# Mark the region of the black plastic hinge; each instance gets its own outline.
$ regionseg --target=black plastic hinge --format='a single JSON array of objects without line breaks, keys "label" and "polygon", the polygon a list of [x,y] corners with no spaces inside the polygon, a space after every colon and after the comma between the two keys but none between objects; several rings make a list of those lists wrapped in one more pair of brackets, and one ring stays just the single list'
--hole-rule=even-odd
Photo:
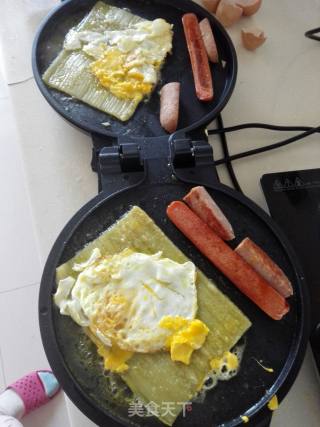
[{"label": "black plastic hinge", "polygon": [[103,175],[118,173],[122,172],[121,171],[120,154],[119,147],[115,146],[111,146],[113,147],[104,147],[100,150],[98,158],[99,158],[99,173]]},{"label": "black plastic hinge", "polygon": [[98,172],[99,168],[99,155],[101,150],[106,147],[118,147],[118,145],[117,138],[109,137],[107,137],[103,135],[92,133],[92,141],[93,143],[92,152],[91,167],[94,172]]},{"label": "black plastic hinge", "polygon": [[191,139],[187,138],[182,138],[173,140],[172,149],[172,161],[174,168],[182,168],[191,167],[195,166],[194,156],[193,154],[192,143]]},{"label": "black plastic hinge", "polygon": [[125,172],[134,172],[143,171],[143,161],[141,157],[139,145],[134,143],[129,143],[125,144],[121,144],[118,146],[103,147],[99,153],[99,165],[100,173],[105,174],[109,174]]},{"label": "black plastic hinge", "polygon": [[204,165],[208,165],[213,164],[213,153],[212,148],[207,141],[193,141],[188,138],[181,138],[179,139],[175,139],[172,144],[172,159],[174,168],[187,168],[199,166]]},{"label": "black plastic hinge", "polygon": [[134,143],[125,143],[123,144],[100,148],[97,167],[99,182],[99,191],[104,190],[110,191],[111,188],[116,189],[124,188],[126,186],[134,185],[142,179],[144,175],[144,166],[139,145]]},{"label": "black plastic hinge", "polygon": [[141,150],[139,145],[134,143],[126,143],[120,145],[119,149],[120,157],[120,161],[121,167],[123,172],[136,172],[144,170],[143,161],[141,155]]},{"label": "black plastic hinge", "polygon": [[214,182],[218,182],[219,178],[214,164],[213,153],[213,149],[206,139],[200,140],[195,140],[185,137],[185,135],[181,135],[180,137],[172,138],[171,141],[171,158],[174,174],[179,180],[186,182],[192,182],[196,181],[204,185],[209,185]]},{"label": "black plastic hinge", "polygon": [[199,140],[201,141],[192,141],[192,149],[194,158],[195,166],[210,165],[214,166],[213,165],[213,150],[210,144],[206,141]]}]

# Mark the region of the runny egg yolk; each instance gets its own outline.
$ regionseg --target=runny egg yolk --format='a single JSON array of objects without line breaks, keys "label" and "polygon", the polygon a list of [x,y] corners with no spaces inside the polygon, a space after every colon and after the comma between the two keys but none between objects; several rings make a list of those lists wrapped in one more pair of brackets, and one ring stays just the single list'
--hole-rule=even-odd
[{"label": "runny egg yolk", "polygon": [[194,350],[201,348],[205,341],[209,330],[205,324],[200,320],[196,319],[192,320],[187,319],[177,316],[164,316],[159,323],[160,326],[173,332],[167,339],[166,344],[167,349],[170,350],[170,354],[172,361],[179,361],[188,365],[190,362],[191,356]]},{"label": "runny egg yolk", "polygon": [[90,66],[90,70],[98,79],[102,86],[110,90],[112,94],[119,98],[128,100],[141,101],[143,97],[151,93],[153,85],[150,83],[144,82],[144,77],[142,73],[132,65],[126,64],[128,56],[117,49],[107,49],[101,58],[93,62]]}]

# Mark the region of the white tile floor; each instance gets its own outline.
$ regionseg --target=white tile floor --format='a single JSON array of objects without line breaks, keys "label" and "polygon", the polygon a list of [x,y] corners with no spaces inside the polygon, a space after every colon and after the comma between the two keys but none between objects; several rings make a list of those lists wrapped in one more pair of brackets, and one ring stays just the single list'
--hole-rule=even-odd
[{"label": "white tile floor", "polygon": [[[41,268],[38,246],[32,217],[30,204],[22,162],[18,136],[13,118],[11,102],[8,93],[8,89],[3,80],[0,67],[0,126],[2,130],[0,146],[1,150],[0,163],[0,243],[1,274],[0,289],[0,390],[21,376],[32,370],[49,367],[41,343],[37,315],[38,292]],[[69,427],[69,421],[64,394],[61,393],[49,404],[24,418],[23,422],[25,427]]]},{"label": "white tile floor", "polygon": [[26,373],[36,368],[44,369],[48,368],[48,364],[41,343],[37,314],[37,302],[39,285],[37,284],[9,291],[2,294],[0,300],[0,324],[3,325],[0,330],[0,342],[6,345],[1,347],[2,362],[5,375],[6,384],[9,384]]},{"label": "white tile floor", "polygon": [[[98,427],[92,421],[85,417],[81,411],[74,405],[72,403],[67,397],[66,399],[68,415],[69,414],[70,423],[70,427]],[[60,427],[58,425],[54,427]]]},{"label": "white tile floor", "polygon": [[[9,290],[23,286],[34,284],[39,282],[40,272],[40,261],[36,243],[28,195],[26,188],[25,177],[23,172],[21,156],[18,142],[18,138],[8,95],[8,90],[0,76],[0,120],[6,126],[1,126],[1,146],[0,191],[1,197],[0,214],[2,219],[0,230],[0,242],[6,242],[6,245],[0,245],[0,258],[2,261],[2,272],[0,284],[0,293]],[[11,261],[16,258],[18,268],[14,268],[14,265]]]},{"label": "white tile floor", "polygon": [[[38,90],[34,81],[30,80],[22,84],[10,87],[10,94],[14,107],[14,115],[17,128],[20,132],[22,157],[31,161],[24,161],[27,185],[31,190],[33,216],[39,237],[39,246],[42,263],[44,263],[55,239],[65,224],[78,209],[97,193],[97,183],[96,174],[89,171],[89,167],[91,159],[91,147],[86,134],[71,126],[60,126],[65,123],[61,118],[49,105]],[[28,143],[23,145],[23,131],[28,128]],[[36,123],[47,123],[46,127],[36,125]],[[39,160],[35,166],[35,159]],[[62,206],[58,210],[57,206]]]}]

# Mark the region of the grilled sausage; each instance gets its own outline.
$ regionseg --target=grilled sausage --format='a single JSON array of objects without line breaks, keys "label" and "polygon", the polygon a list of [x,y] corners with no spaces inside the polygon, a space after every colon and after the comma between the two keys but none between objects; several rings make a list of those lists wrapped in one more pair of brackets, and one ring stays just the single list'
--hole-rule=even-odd
[{"label": "grilled sausage", "polygon": [[199,24],[200,29],[209,60],[214,63],[218,63],[218,53],[216,43],[214,37],[209,20],[205,17]]},{"label": "grilled sausage", "polygon": [[167,132],[172,133],[177,129],[178,122],[179,116],[179,108],[180,86],[180,82],[172,82],[168,83],[161,88],[160,97],[160,121],[161,125]]},{"label": "grilled sausage", "polygon": [[183,234],[197,247],[199,251],[211,261],[234,285],[249,298],[267,314],[272,318],[279,321],[289,310],[289,306],[285,298],[281,295],[273,288],[239,255],[234,251],[205,223],[186,205],[180,201],[173,201],[167,208],[167,214],[170,219]]},{"label": "grilled sausage", "polygon": [[231,240],[235,238],[234,232],[232,226],[223,213],[219,207],[208,193],[205,188],[201,186],[198,186],[191,189],[190,191],[183,199],[194,212],[210,227],[214,230],[216,234],[224,240]]},{"label": "grilled sausage", "polygon": [[201,34],[199,24],[196,15],[192,13],[183,14],[182,20],[185,36],[189,53],[195,85],[196,94],[199,100],[204,101],[211,101],[213,98],[213,86],[211,72],[205,47]]},{"label": "grilled sausage", "polygon": [[279,266],[257,245],[249,238],[247,237],[239,244],[235,250],[247,263],[251,265],[253,269],[257,271],[268,283],[282,295],[286,298],[293,294],[292,284]]}]

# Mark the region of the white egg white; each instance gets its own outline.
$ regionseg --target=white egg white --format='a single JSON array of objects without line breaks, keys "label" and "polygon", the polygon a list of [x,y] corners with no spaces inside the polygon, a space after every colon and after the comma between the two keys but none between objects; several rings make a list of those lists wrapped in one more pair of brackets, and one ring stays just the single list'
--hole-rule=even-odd
[{"label": "white egg white", "polygon": [[94,60],[100,59],[108,49],[117,49],[122,53],[127,54],[127,65],[137,60],[136,70],[142,74],[145,82],[155,84],[158,78],[156,63],[162,64],[166,56],[172,49],[172,26],[163,19],[159,18],[152,21],[145,20],[132,25],[128,28],[124,30],[107,30],[103,32],[87,31],[76,31],[72,28],[67,35],[64,44],[64,49],[69,50],[76,50],[81,49]]},{"label": "white egg white", "polygon": [[[166,340],[171,332],[160,327],[159,322],[165,316],[180,316],[190,320],[194,319],[197,311],[196,272],[194,264],[190,261],[183,264],[177,263],[167,258],[162,258],[162,252],[151,255],[126,250],[119,254],[103,258],[96,248],[87,262],[75,265],[74,269],[80,272],[73,286],[70,280],[60,280],[54,302],[60,307],[61,313],[69,315],[82,327],[86,323],[94,334],[106,345],[112,345],[112,341],[124,350],[140,352],[154,352],[164,348]],[[68,286],[68,290],[64,291],[64,286]]]}]

